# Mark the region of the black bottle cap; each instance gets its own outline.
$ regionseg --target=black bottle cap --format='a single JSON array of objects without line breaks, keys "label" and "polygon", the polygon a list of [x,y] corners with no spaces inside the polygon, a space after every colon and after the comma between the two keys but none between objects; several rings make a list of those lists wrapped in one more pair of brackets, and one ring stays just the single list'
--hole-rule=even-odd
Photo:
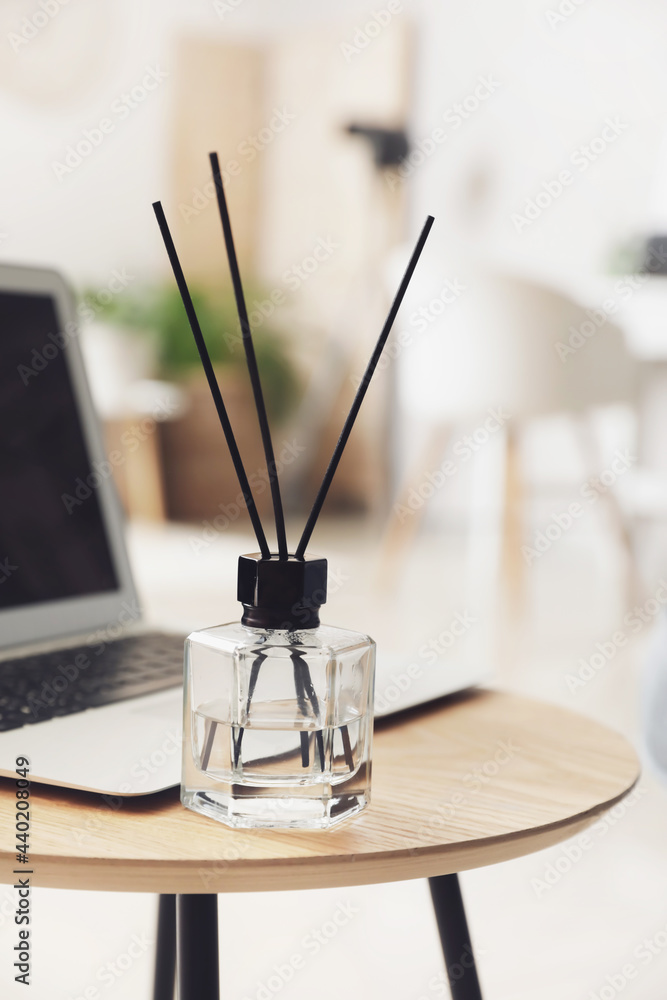
[{"label": "black bottle cap", "polygon": [[259,552],[240,556],[238,566],[238,600],[245,606],[241,624],[258,628],[296,630],[315,628],[320,624],[319,607],[326,602],[327,584],[327,559],[311,555],[298,559],[294,555],[281,561],[276,554],[264,559]]}]

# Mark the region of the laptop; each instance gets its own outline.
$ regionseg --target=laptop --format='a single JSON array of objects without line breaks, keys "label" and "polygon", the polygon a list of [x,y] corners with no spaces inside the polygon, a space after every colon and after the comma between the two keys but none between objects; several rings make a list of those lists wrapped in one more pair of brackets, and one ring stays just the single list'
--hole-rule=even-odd
[{"label": "laptop", "polygon": [[123,519],[89,391],[77,336],[77,310],[63,278],[51,270],[0,265],[0,775],[15,776],[17,756],[29,758],[31,780],[119,795],[147,794],[180,782],[183,636],[145,632],[123,537]]},{"label": "laptop", "polygon": [[[77,336],[77,312],[68,287],[58,273],[45,269],[0,265],[0,776],[15,777],[17,758],[29,758],[32,781],[118,796],[149,794],[181,783],[183,635],[145,631],[124,540],[122,515],[89,390]],[[488,675],[483,655],[447,664],[386,654],[377,658],[376,715],[388,715],[479,683]]]}]

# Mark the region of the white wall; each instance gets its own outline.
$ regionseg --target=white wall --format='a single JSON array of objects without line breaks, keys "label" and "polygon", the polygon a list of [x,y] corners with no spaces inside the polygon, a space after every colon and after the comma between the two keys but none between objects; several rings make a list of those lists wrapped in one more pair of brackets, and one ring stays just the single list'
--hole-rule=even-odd
[{"label": "white wall", "polygon": [[[557,10],[556,0],[532,4],[486,0],[455,4],[403,0],[405,14],[419,22],[414,137],[423,138],[442,122],[444,111],[473,92],[479,76],[492,75],[501,85],[458,130],[445,123],[448,138],[410,179],[414,232],[428,209],[438,216],[434,240],[453,259],[470,252],[545,276],[597,271],[605,264],[610,248],[658,218],[665,198],[652,191],[656,160],[665,131],[666,66],[663,55],[667,8],[652,1],[563,0],[574,12],[561,23],[550,26],[546,12]],[[57,263],[77,281],[103,282],[113,267],[150,272],[164,264],[150,209],[151,200],[166,195],[169,78],[122,122],[114,116],[115,129],[78,168],[59,181],[51,165],[104,116],[121,93],[140,83],[148,66],[170,71],[170,40],[177,29],[199,30],[225,37],[267,37],[321,20],[343,42],[355,40],[350,26],[367,24],[370,11],[386,10],[385,0],[374,3],[241,0],[220,15],[208,0],[70,0],[29,42],[14,53],[8,34],[40,10],[38,0],[6,0],[0,11],[0,123],[2,198],[0,205],[0,259]],[[553,177],[568,166],[575,178],[571,186],[524,233],[517,234],[510,218]],[[628,126],[596,163],[583,173],[567,162],[577,147],[599,134],[606,118],[616,116]],[[352,59],[365,59],[361,49]]]}]

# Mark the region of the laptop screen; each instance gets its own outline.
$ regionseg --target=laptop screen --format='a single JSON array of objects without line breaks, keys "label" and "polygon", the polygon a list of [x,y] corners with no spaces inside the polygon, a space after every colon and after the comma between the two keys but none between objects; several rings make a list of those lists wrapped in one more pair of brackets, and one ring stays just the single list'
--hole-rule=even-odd
[{"label": "laptop screen", "polygon": [[103,470],[92,469],[66,359],[66,338],[61,333],[52,296],[0,291],[0,609],[113,591],[119,587],[97,492]]}]

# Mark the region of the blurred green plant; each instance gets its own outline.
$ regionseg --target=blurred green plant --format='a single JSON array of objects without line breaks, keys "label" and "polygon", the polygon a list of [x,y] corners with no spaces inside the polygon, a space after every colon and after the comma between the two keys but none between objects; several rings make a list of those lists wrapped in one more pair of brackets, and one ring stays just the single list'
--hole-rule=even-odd
[{"label": "blurred green plant", "polygon": [[[156,349],[159,376],[170,380],[180,380],[201,369],[201,363],[178,290],[173,285],[149,286],[124,292],[102,303],[94,291],[84,293],[83,300],[99,318],[124,330],[131,335],[141,335],[150,339]],[[245,355],[233,294],[215,293],[195,285],[189,289],[213,365],[247,372]],[[284,338],[273,329],[263,326],[253,331],[253,342],[269,415],[275,420],[281,420],[288,415],[299,395],[299,381]]]}]

